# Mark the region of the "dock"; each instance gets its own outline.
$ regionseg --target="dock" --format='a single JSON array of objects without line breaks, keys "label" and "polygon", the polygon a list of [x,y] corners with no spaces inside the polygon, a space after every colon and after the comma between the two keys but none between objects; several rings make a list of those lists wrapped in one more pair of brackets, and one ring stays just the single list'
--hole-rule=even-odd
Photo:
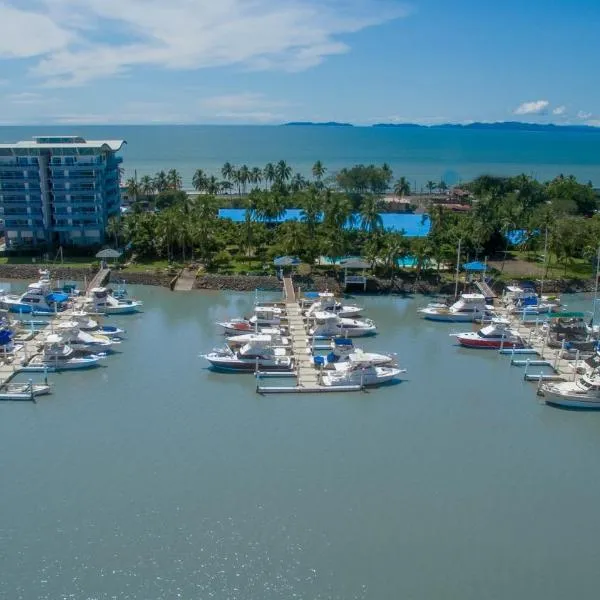
[{"label": "dock", "polygon": [[[295,363],[295,371],[292,375],[296,378],[297,385],[289,386],[263,386],[260,382],[262,376],[260,372],[257,373],[257,392],[262,394],[283,393],[314,393],[337,392],[359,391],[363,389],[361,385],[353,386],[326,386],[321,383],[321,375],[314,363],[311,348],[311,343],[300,305],[298,301],[291,277],[283,277],[283,289],[292,355]],[[264,374],[264,377],[274,376],[270,374]]]},{"label": "dock", "polygon": [[94,276],[87,286],[86,293],[89,293],[90,290],[97,287],[102,287],[109,279],[111,270],[107,266],[99,270]]},{"label": "dock", "polygon": [[489,285],[484,281],[478,281],[473,282],[475,286],[479,291],[487,299],[492,299],[497,297],[497,296]]},{"label": "dock", "polygon": [[196,269],[184,268],[178,276],[173,288],[173,291],[190,291],[193,289],[196,278]]}]

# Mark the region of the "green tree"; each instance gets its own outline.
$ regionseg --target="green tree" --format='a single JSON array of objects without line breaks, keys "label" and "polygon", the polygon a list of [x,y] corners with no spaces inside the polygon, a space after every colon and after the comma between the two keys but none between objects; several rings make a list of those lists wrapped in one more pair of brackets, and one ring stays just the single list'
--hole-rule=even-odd
[{"label": "green tree", "polygon": [[168,189],[169,185],[169,181],[166,173],[163,169],[155,174],[153,181],[153,186],[156,191],[160,193]]},{"label": "green tree", "polygon": [[167,184],[169,189],[176,190],[182,190],[182,178],[180,173],[175,169],[170,169],[167,174]]},{"label": "green tree", "polygon": [[282,183],[289,181],[292,175],[292,169],[285,160],[280,160],[275,167],[275,179]]},{"label": "green tree", "polygon": [[232,182],[233,178],[233,175],[236,170],[235,166],[230,163],[231,162],[225,162],[221,170],[221,174],[222,176],[225,181]]},{"label": "green tree", "polygon": [[313,176],[320,185],[327,169],[326,169],[321,161],[317,160],[313,165],[311,170]]},{"label": "green tree", "polygon": [[192,180],[192,185],[198,192],[202,192],[206,191],[207,186],[208,178],[205,172],[201,169],[197,169],[194,174]]},{"label": "green tree", "polygon": [[430,195],[434,192],[433,191],[437,188],[437,183],[431,180],[428,180],[426,184],[426,188],[427,188]]},{"label": "green tree", "polygon": [[263,172],[263,178],[265,182],[267,187],[270,187],[272,183],[276,178],[276,170],[274,164],[270,162],[265,165]]},{"label": "green tree", "polygon": [[395,182],[394,188],[394,194],[402,199],[404,198],[404,196],[410,195],[411,191],[410,185],[406,177],[402,176]]},{"label": "green tree", "polygon": [[141,187],[136,178],[129,178],[126,182],[126,189],[128,197],[132,203],[136,203],[141,192]]},{"label": "green tree", "polygon": [[383,223],[382,218],[379,212],[379,200],[374,196],[370,194],[364,197],[361,207],[360,216],[360,225],[362,230],[369,233],[375,233],[380,232],[383,228]]},{"label": "green tree", "polygon": [[250,171],[247,165],[243,164],[238,170],[237,175],[243,191],[243,194],[246,195],[247,185],[250,181],[251,175]]}]

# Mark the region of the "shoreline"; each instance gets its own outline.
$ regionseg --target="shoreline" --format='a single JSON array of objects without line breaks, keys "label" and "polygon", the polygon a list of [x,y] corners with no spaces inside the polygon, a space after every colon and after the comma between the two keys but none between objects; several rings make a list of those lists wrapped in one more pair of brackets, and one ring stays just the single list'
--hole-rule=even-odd
[{"label": "shoreline", "polygon": [[[454,282],[437,282],[435,276],[425,275],[416,284],[411,276],[407,278],[397,277],[394,281],[369,276],[366,290],[358,289],[349,291],[351,294],[388,295],[410,295],[415,293],[428,295],[445,294],[454,295]],[[194,290],[239,291],[280,291],[283,283],[275,276],[229,275],[205,274],[197,277],[193,286]],[[61,267],[50,267],[40,264],[22,265],[0,265],[0,279],[19,281],[37,281],[40,268],[49,268],[53,279],[67,281],[90,281],[97,271],[89,268]],[[155,286],[170,288],[173,281],[173,275],[169,273],[151,272],[139,272],[131,273],[120,271],[112,271],[110,280],[114,283],[123,281],[127,284]],[[595,279],[556,279],[544,281],[544,293],[589,293],[595,291]],[[301,276],[295,275],[293,279],[296,286],[305,290],[322,291],[328,290],[338,294],[344,294],[343,285],[335,278],[323,276]],[[497,282],[491,286],[499,296],[504,286],[504,282]],[[459,282],[459,293],[469,284]],[[539,282],[535,282],[539,292]]]}]

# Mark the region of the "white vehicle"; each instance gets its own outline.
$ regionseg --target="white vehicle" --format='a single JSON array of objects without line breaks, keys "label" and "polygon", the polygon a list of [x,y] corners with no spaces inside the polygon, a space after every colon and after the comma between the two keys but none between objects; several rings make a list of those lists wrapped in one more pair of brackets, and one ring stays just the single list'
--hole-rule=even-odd
[{"label": "white vehicle", "polygon": [[489,312],[493,310],[493,307],[486,305],[485,298],[483,294],[462,294],[458,301],[450,306],[446,306],[441,304],[432,304],[424,308],[417,310],[425,319],[433,321],[450,322],[471,322],[484,316]]}]

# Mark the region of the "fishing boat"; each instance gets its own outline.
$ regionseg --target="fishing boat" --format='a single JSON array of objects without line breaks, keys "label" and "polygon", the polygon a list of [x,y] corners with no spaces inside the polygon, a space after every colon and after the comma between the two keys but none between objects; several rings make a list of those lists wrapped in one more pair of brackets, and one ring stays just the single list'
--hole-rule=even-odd
[{"label": "fishing boat", "polygon": [[255,332],[262,327],[275,327],[281,325],[281,320],[284,315],[284,310],[278,307],[272,306],[255,306],[253,315],[249,318],[237,318],[221,322],[217,322],[217,325],[223,327],[226,333]]},{"label": "fishing boat", "polygon": [[348,338],[338,338],[331,341],[331,351],[325,356],[315,356],[314,361],[316,366],[322,366],[326,369],[332,369],[339,368],[339,365],[349,362],[368,362],[376,366],[395,364],[396,359],[395,355],[374,353],[365,351],[360,348],[355,347],[352,340]]},{"label": "fishing boat", "polygon": [[450,334],[452,337],[456,337],[461,346],[472,348],[494,349],[507,348],[524,348],[524,342],[522,338],[518,333],[510,328],[510,320],[499,318],[493,318],[491,323],[476,331]]},{"label": "fishing boat", "polygon": [[600,409],[600,372],[596,369],[589,374],[585,374],[576,380],[568,382],[548,382],[541,385],[538,392],[539,395],[543,396],[546,403],[552,405],[569,408]]},{"label": "fishing boat", "polygon": [[4,295],[0,300],[0,305],[7,310],[13,313],[30,314],[51,314],[62,311],[66,308],[69,300],[69,295],[61,292],[53,292],[45,281],[39,281],[28,285],[26,292],[20,295]]},{"label": "fishing boat", "polygon": [[373,321],[369,319],[355,319],[343,318],[330,312],[321,311],[314,313],[311,318],[315,323],[309,327],[309,335],[315,339],[329,339],[340,336],[343,337],[362,337],[376,334],[377,330]]},{"label": "fishing boat", "polygon": [[359,315],[363,309],[360,306],[343,304],[337,300],[334,294],[330,292],[321,292],[316,294],[316,298],[315,299],[306,312],[306,316],[309,317],[315,313],[321,311],[333,313],[341,317],[353,318]]},{"label": "fishing boat", "polygon": [[99,287],[90,289],[90,296],[87,297],[83,309],[92,314],[105,314],[109,315],[124,314],[130,314],[138,312],[143,304],[142,302],[135,299],[119,300],[110,294],[107,288]]},{"label": "fishing boat", "polygon": [[341,365],[333,371],[324,372],[322,376],[322,384],[329,387],[338,386],[360,386],[367,387],[380,385],[396,379],[406,371],[395,367],[385,366],[378,366],[367,360],[351,360]]},{"label": "fishing boat", "polygon": [[272,346],[270,335],[258,336],[243,346],[239,350],[235,350],[228,346],[213,351],[203,356],[215,370],[230,372],[253,372],[258,369],[263,369],[267,371],[291,371],[294,364],[293,358],[286,354],[286,349]]},{"label": "fishing boat", "polygon": [[0,388],[0,400],[16,401],[21,400],[34,400],[36,397],[50,393],[50,385],[46,383],[34,383],[30,381],[26,383],[5,383]]},{"label": "fishing boat", "polygon": [[112,336],[122,336],[127,332],[123,329],[112,325],[101,325],[88,314],[83,311],[72,311],[71,316],[72,320],[76,322],[79,328],[84,331],[95,332],[105,335]]},{"label": "fishing boat", "polygon": [[73,350],[92,354],[109,351],[116,345],[121,343],[120,339],[110,337],[106,335],[81,330],[76,321],[64,321],[56,324],[56,333],[62,337],[63,339]]},{"label": "fishing boat", "polygon": [[102,357],[97,355],[83,356],[78,356],[70,346],[66,344],[63,338],[59,335],[55,334],[51,334],[46,338],[41,354],[34,356],[28,364],[19,370],[30,372],[59,371],[84,369],[98,366],[98,364]]},{"label": "fishing boat", "polygon": [[519,286],[515,285],[506,286],[503,293],[502,300],[505,307],[513,314],[524,314],[528,316],[532,316],[546,314],[555,311],[560,305],[560,298],[553,296],[539,296],[532,285],[527,285],[523,284]]},{"label": "fishing boat", "polygon": [[488,314],[494,308],[487,305],[483,294],[471,293],[466,293],[461,295],[456,302],[449,306],[437,303],[428,305],[427,307],[417,310],[426,320],[446,322],[471,322]]}]

